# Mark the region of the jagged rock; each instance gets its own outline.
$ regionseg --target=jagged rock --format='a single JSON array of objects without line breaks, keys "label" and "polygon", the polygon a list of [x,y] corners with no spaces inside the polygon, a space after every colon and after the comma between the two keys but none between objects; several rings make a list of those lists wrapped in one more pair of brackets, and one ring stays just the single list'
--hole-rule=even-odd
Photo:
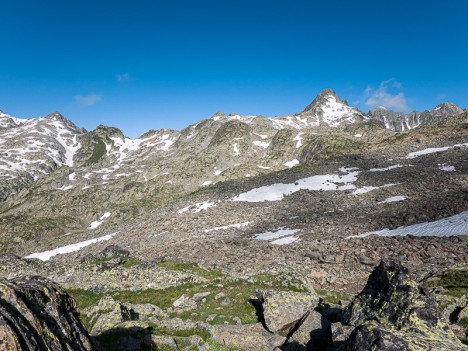
[{"label": "jagged rock", "polygon": [[428,289],[418,285],[415,281],[411,280],[408,269],[397,262],[389,260],[381,262],[372,272],[364,289],[350,304],[345,311],[344,323],[355,327],[348,340],[346,347],[346,351],[383,350],[425,350],[429,349],[438,350],[466,350],[465,346],[456,338],[440,315],[435,297]]},{"label": "jagged rock", "polygon": [[58,285],[41,277],[25,277],[12,280],[0,279],[0,349],[17,351],[26,350],[93,350],[93,344],[88,333],[79,318],[74,300]]},{"label": "jagged rock", "polygon": [[318,295],[314,292],[303,293],[288,291],[281,291],[269,290],[265,292],[257,290],[257,297],[262,305],[262,311],[266,327],[270,332],[287,331],[307,312],[315,308],[319,301]]}]

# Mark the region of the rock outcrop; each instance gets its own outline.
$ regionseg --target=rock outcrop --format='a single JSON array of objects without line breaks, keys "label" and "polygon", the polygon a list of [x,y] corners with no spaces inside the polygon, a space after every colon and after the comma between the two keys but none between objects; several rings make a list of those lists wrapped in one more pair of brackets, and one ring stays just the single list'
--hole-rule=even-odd
[{"label": "rock outcrop", "polygon": [[434,350],[445,351],[464,350],[468,349],[455,336],[441,317],[435,297],[428,289],[419,285],[409,277],[408,269],[395,261],[382,261],[374,270],[362,292],[352,301],[345,311],[344,324],[351,325],[355,327],[348,339],[345,350],[350,351],[379,350],[385,351],[396,350]]},{"label": "rock outcrop", "polygon": [[87,351],[94,350],[93,344],[88,333],[80,320],[79,315],[75,308],[75,301],[59,285],[40,277],[26,277],[13,280],[0,279],[0,349],[17,351],[24,350],[62,350]]}]

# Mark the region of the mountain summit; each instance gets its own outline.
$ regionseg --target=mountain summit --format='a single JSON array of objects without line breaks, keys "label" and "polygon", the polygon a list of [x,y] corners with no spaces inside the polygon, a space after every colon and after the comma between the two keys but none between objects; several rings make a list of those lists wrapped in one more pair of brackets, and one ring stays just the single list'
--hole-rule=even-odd
[{"label": "mountain summit", "polygon": [[365,117],[363,113],[356,108],[349,106],[346,100],[342,99],[331,89],[325,89],[317,95],[313,102],[306,107],[298,116],[308,119],[309,124],[316,126],[323,125],[327,125],[331,127],[337,127],[343,124],[347,124],[354,123],[358,121],[362,121]]}]

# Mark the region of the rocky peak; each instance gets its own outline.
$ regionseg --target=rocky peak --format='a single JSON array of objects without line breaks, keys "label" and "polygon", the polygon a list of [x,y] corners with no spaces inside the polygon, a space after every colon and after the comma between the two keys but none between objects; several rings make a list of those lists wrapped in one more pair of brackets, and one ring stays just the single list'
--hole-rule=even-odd
[{"label": "rocky peak", "polygon": [[37,119],[39,120],[48,121],[57,122],[62,124],[68,129],[72,132],[78,134],[86,133],[87,131],[83,128],[81,128],[77,126],[71,121],[65,117],[59,112],[55,111],[42,118]]},{"label": "rocky peak", "polygon": [[121,130],[115,127],[111,127],[103,125],[98,125],[95,130],[91,132],[91,133],[96,135],[103,139],[104,139],[112,137],[120,137],[121,139],[125,139],[125,137]]},{"label": "rocky peak", "polygon": [[442,103],[437,106],[431,111],[433,115],[447,116],[451,116],[463,113],[463,111],[460,107],[455,104],[451,102],[446,102]]},{"label": "rocky peak", "polygon": [[364,118],[364,114],[356,108],[350,107],[346,100],[340,98],[336,93],[336,92],[330,89],[325,89],[317,95],[317,96],[298,116],[308,118],[308,124],[313,126],[326,125],[333,127],[337,127],[344,124],[354,123],[363,119]]}]

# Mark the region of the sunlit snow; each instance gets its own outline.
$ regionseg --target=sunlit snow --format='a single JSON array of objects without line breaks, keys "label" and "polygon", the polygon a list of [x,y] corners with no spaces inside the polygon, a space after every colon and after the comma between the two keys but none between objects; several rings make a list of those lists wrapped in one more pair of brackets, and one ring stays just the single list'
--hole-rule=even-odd
[{"label": "sunlit snow", "polygon": [[468,235],[468,211],[467,211],[432,222],[426,222],[413,225],[400,227],[392,230],[388,229],[378,230],[380,231],[369,232],[358,235],[347,237],[350,238],[363,238],[371,235],[388,236],[404,236],[408,235],[421,236],[439,236],[441,237],[463,235]]},{"label": "sunlit snow", "polygon": [[100,220],[93,221],[88,228],[91,229],[95,229],[101,225],[104,221],[106,219],[109,217],[110,217],[111,213],[110,212],[106,212],[98,219]]},{"label": "sunlit snow", "polygon": [[216,227],[209,229],[204,230],[205,234],[206,233],[214,231],[225,230],[231,228],[238,228],[247,226],[251,223],[249,222],[245,222],[243,223],[237,223],[224,226]]},{"label": "sunlit snow", "polygon": [[300,162],[296,159],[289,161],[284,163],[284,166],[288,166],[286,167],[291,168],[298,165],[299,163]]},{"label": "sunlit snow", "polygon": [[456,144],[452,146],[449,146],[437,148],[429,148],[407,154],[406,158],[409,159],[415,158],[424,155],[440,152],[446,151],[454,148],[463,147],[468,147],[468,143],[463,143],[465,144]]},{"label": "sunlit snow", "polygon": [[48,261],[52,257],[59,254],[64,254],[74,252],[92,244],[103,241],[108,241],[119,232],[111,234],[81,242],[64,246],[47,251],[34,253],[27,256],[24,258],[35,258],[39,259],[43,261]]},{"label": "sunlit snow", "polygon": [[378,203],[387,203],[398,202],[403,201],[407,199],[407,197],[403,196],[392,196],[394,197],[389,197],[384,200]]}]

